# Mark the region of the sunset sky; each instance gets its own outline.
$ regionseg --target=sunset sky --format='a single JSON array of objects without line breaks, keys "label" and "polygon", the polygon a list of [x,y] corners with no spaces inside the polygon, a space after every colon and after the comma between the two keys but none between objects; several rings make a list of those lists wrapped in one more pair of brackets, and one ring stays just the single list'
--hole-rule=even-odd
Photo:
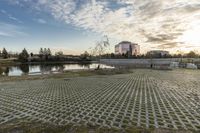
[{"label": "sunset sky", "polygon": [[110,42],[110,51],[114,53],[114,45],[120,41],[126,40],[141,44],[141,52],[143,53],[149,50],[159,49],[164,50],[168,50],[171,52],[182,51],[187,52],[191,50],[200,51],[200,0],[0,0],[0,48],[5,47],[10,51],[21,51],[21,49],[25,47],[30,51],[36,53],[40,47],[49,47],[54,51],[61,50],[69,54],[79,54],[93,46],[94,46],[95,42],[101,39],[103,35],[108,35]]}]

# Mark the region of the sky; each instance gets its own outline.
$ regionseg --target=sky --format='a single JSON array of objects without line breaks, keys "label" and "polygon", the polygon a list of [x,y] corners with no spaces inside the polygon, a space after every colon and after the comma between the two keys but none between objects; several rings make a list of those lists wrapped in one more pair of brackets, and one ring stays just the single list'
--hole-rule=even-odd
[{"label": "sky", "polygon": [[114,46],[121,41],[130,41],[137,43],[141,46],[141,53],[144,53],[150,50],[167,50],[173,53],[180,51],[187,52],[193,50],[200,52],[200,1],[198,0],[0,0],[0,49],[5,47],[10,51],[20,52],[24,47],[30,52],[38,53],[40,47],[47,48],[51,48],[53,52],[62,50],[66,54],[80,54],[94,46],[96,42],[102,39],[104,35],[108,36],[110,43],[109,51],[114,53]]}]

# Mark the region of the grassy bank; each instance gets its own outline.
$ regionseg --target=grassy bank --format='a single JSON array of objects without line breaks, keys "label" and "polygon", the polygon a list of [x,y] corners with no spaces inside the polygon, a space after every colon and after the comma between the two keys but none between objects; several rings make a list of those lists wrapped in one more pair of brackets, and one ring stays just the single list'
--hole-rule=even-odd
[{"label": "grassy bank", "polygon": [[0,66],[10,66],[15,65],[19,65],[22,63],[18,62],[15,58],[11,58],[9,59],[0,59]]},{"label": "grassy bank", "polygon": [[31,75],[15,76],[10,76],[12,77],[6,76],[0,76],[0,83],[1,81],[5,82],[8,81],[12,81],[29,80],[37,80],[41,79],[41,80],[45,79],[60,78],[65,78],[82,77],[88,76],[103,75],[107,75],[122,74],[131,73],[131,70],[127,69],[101,69],[99,70],[82,70],[70,71],[66,71],[63,73],[54,74],[38,75]]}]

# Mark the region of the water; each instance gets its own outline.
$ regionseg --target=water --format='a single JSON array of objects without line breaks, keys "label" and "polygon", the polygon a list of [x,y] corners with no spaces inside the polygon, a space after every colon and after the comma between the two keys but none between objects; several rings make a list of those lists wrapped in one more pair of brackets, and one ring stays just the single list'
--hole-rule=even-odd
[{"label": "water", "polygon": [[[17,66],[0,67],[0,75],[10,76],[14,76],[31,75],[39,75],[46,74],[57,73],[61,73],[68,70],[86,70],[93,69],[97,68],[98,64],[94,63],[92,64],[51,64],[35,65],[31,65],[25,64]],[[106,64],[101,64],[101,68],[114,68],[113,66],[105,65]]]}]

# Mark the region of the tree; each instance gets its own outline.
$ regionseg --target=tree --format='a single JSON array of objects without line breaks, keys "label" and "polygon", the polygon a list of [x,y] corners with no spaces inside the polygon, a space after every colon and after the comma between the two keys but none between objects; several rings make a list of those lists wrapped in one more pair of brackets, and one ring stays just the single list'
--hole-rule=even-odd
[{"label": "tree", "polygon": [[40,48],[39,54],[41,58],[44,54],[43,48]]},{"label": "tree", "polygon": [[47,55],[47,49],[45,47],[43,53],[44,51],[44,55]]},{"label": "tree", "polygon": [[110,44],[109,45],[109,40],[107,36],[103,36],[105,37],[100,41],[97,42],[95,46],[93,51],[95,54],[95,55],[99,57],[99,64],[97,68],[98,70],[100,68],[101,60],[101,56],[105,53],[107,48]]},{"label": "tree", "polygon": [[128,50],[125,54],[125,58],[129,58],[129,52]]},{"label": "tree", "polygon": [[30,55],[32,57],[35,55],[31,52]]},{"label": "tree", "polygon": [[47,51],[47,55],[50,56],[52,55],[50,48],[48,48]]},{"label": "tree", "polygon": [[57,52],[55,54],[56,56],[60,56],[64,55],[62,51]]},{"label": "tree", "polygon": [[190,51],[186,56],[190,58],[195,58],[199,56],[194,52],[194,51]]},{"label": "tree", "polygon": [[7,50],[4,48],[3,47],[2,56],[4,59],[7,59],[9,55],[8,54]]},{"label": "tree", "polygon": [[112,59],[115,58],[115,54],[113,53],[110,54],[110,55]]},{"label": "tree", "polygon": [[128,58],[130,58],[131,57],[133,53],[132,52],[132,45],[129,45]]},{"label": "tree", "polygon": [[19,60],[23,62],[29,61],[28,60],[29,55],[26,49],[24,48],[20,54],[19,55]]},{"label": "tree", "polygon": [[59,51],[55,53],[56,59],[58,61],[65,61],[65,58],[63,57],[64,53],[61,51]]},{"label": "tree", "polygon": [[88,60],[90,55],[89,54],[86,50],[82,55],[81,53],[81,59],[84,60]]},{"label": "tree", "polygon": [[47,48],[44,48],[43,55],[45,60],[48,60],[48,57],[50,53],[49,54],[50,50],[49,52]]}]

